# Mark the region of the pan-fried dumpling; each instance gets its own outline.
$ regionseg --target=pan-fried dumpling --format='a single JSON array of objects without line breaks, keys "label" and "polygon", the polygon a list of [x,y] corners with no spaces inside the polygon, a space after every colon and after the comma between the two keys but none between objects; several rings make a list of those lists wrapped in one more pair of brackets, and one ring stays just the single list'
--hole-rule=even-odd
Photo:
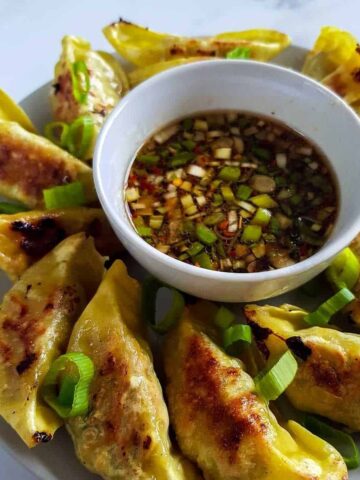
[{"label": "pan-fried dumpling", "polygon": [[238,47],[248,49],[250,58],[263,61],[269,60],[285,49],[290,43],[290,38],[283,33],[273,30],[258,29],[236,32],[227,32],[216,35],[214,37],[200,38],[183,37],[164,33],[155,32],[143,27],[125,21],[121,20],[113,23],[103,29],[104,35],[119,54],[129,61],[141,67],[168,60],[192,57],[225,57],[228,52]]},{"label": "pan-fried dumpling", "polygon": [[[93,140],[83,158],[88,159],[92,158],[93,150],[97,134],[105,119],[128,89],[128,81],[126,75],[119,62],[111,55],[105,52],[95,51],[91,49],[90,43],[80,37],[70,36],[65,36],[62,41],[62,52],[59,60],[55,68],[55,78],[51,95],[53,114],[55,119],[61,121],[69,123],[81,116],[90,115],[94,123],[95,133]],[[74,97],[73,88],[73,70],[75,65],[79,65],[80,61],[86,70],[86,74],[89,82],[87,95],[81,100]]]},{"label": "pan-fried dumpling", "polygon": [[227,355],[203,332],[214,317],[216,309],[210,303],[201,302],[187,309],[178,327],[172,330],[166,341],[164,360],[168,384],[167,389],[170,416],[180,447],[185,455],[198,464],[207,480],[343,480],[347,478],[347,469],[341,456],[334,448],[293,421],[289,421],[284,428],[280,426],[264,400],[255,392],[254,380],[246,373],[240,360]]},{"label": "pan-fried dumpling", "polygon": [[31,120],[26,113],[6,92],[0,88],[0,120],[5,121],[12,121],[17,123],[27,130],[31,132],[36,133],[36,129]]},{"label": "pan-fried dumpling", "polygon": [[307,57],[303,69],[303,73],[316,79],[333,90],[360,113],[360,50],[358,41],[349,33],[334,27],[327,26],[322,28],[319,36],[313,48]]},{"label": "pan-fried dumpling", "polygon": [[65,351],[73,325],[99,284],[103,274],[103,259],[94,248],[93,240],[81,233],[67,238],[42,259],[26,271],[22,277],[5,296],[0,311],[0,415],[13,427],[28,446],[32,447],[41,442],[48,442],[62,422],[57,416],[40,398],[39,388],[53,360]]},{"label": "pan-fried dumpling", "polygon": [[123,248],[111,228],[102,209],[79,207],[44,211],[42,210],[18,213],[11,215],[6,214],[0,215],[0,269],[4,270],[12,279],[18,278],[28,267],[47,253],[66,237],[79,232],[84,232],[93,237],[98,251],[103,255],[110,255],[119,253]]},{"label": "pan-fried dumpling", "polygon": [[129,277],[122,262],[116,261],[108,272],[98,291],[75,325],[68,347],[68,352],[82,352],[91,358],[95,367],[95,376],[90,388],[90,407],[88,415],[67,419],[66,424],[74,442],[77,455],[83,464],[90,470],[106,479],[129,480],[176,480],[197,478],[190,464],[173,454],[168,434],[169,421],[166,407],[159,382],[154,371],[150,350],[144,336],[144,329],[139,315],[140,299],[140,287],[136,280]]},{"label": "pan-fried dumpling", "polygon": [[[353,292],[356,298],[344,309],[345,313],[349,314],[353,322],[358,326],[360,326],[360,276],[358,280],[353,288]],[[356,256],[360,263],[360,235],[357,236],[350,245],[351,250]]]},{"label": "pan-fried dumpling", "polygon": [[342,332],[331,328],[315,327],[306,328],[303,319],[306,313],[302,310],[288,305],[284,305],[280,307],[248,305],[245,309],[245,313],[256,337],[262,342],[263,346],[261,350],[269,353],[270,362],[289,347],[299,359],[299,366],[295,379],[285,392],[293,405],[300,410],[315,413],[344,424],[356,431],[360,431],[360,336],[355,334]]},{"label": "pan-fried dumpling", "polygon": [[97,199],[92,177],[92,170],[82,162],[44,138],[29,132],[14,122],[0,121],[0,195],[19,201],[31,208],[43,207],[43,190],[50,187],[60,185],[74,181],[82,181],[87,202],[92,202]]}]

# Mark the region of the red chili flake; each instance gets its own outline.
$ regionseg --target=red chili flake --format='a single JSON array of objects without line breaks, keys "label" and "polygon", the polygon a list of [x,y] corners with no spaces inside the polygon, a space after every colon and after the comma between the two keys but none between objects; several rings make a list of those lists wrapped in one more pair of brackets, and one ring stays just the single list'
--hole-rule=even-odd
[{"label": "red chili flake", "polygon": [[230,251],[230,255],[231,257],[236,258],[237,255],[235,249],[234,249]]},{"label": "red chili flake", "polygon": [[133,174],[129,176],[128,183],[129,186],[133,186],[136,182],[137,180],[137,176],[134,174]]},{"label": "red chili flake", "polygon": [[161,175],[162,173],[162,169],[156,166],[154,166],[150,169],[151,173],[152,173],[156,175]]},{"label": "red chili flake", "polygon": [[221,230],[227,229],[227,228],[229,224],[230,223],[226,220],[223,221],[218,225]]},{"label": "red chili flake", "polygon": [[203,152],[203,149],[201,145],[196,145],[193,150],[194,153],[199,154]]},{"label": "red chili flake", "polygon": [[197,158],[197,164],[200,166],[206,166],[208,164],[209,160],[209,158],[205,155],[199,155]]},{"label": "red chili flake", "polygon": [[300,256],[303,257],[307,257],[308,255],[308,249],[307,245],[301,245],[299,248]]},{"label": "red chili flake", "polygon": [[142,190],[146,190],[150,192],[151,193],[155,190],[155,186],[150,183],[145,179],[141,179],[139,183],[140,183],[140,187]]}]

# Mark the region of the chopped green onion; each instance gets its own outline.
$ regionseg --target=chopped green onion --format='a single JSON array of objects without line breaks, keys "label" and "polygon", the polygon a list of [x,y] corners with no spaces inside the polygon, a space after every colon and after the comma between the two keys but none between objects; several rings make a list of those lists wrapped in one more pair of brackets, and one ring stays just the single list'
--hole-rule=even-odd
[{"label": "chopped green onion", "polygon": [[193,258],[194,263],[198,263],[202,268],[205,268],[211,270],[213,269],[213,265],[210,256],[205,252],[203,252]]},{"label": "chopped green onion", "polygon": [[[174,326],[181,317],[185,306],[184,296],[177,290],[167,285],[153,277],[147,277],[144,281],[142,287],[142,293],[141,308],[142,316],[144,319],[150,326],[153,330],[159,333],[165,333]],[[158,293],[161,288],[164,288],[168,290],[172,293],[172,303],[169,309],[159,321],[156,321],[156,302]]]},{"label": "chopped green onion", "polygon": [[353,301],[355,298],[354,294],[346,288],[343,288],[334,295],[322,304],[313,312],[305,316],[304,319],[308,324],[313,325],[326,325],[330,321],[331,317],[339,311],[349,303]]},{"label": "chopped green onion", "polygon": [[241,238],[242,242],[247,243],[255,243],[259,241],[261,237],[262,233],[262,229],[261,226],[257,225],[246,225],[243,231]]},{"label": "chopped green onion", "polygon": [[193,124],[193,120],[191,118],[188,118],[184,119],[182,123],[184,130],[188,131],[189,130],[192,128]]},{"label": "chopped green onion", "polygon": [[28,207],[22,204],[18,203],[14,203],[0,202],[0,213],[5,214],[15,214],[21,212],[28,211],[29,209]]},{"label": "chopped green onion", "polygon": [[302,196],[299,194],[295,194],[289,199],[290,203],[294,206],[296,206],[300,204],[302,200]]},{"label": "chopped green onion", "polygon": [[360,466],[360,457],[359,450],[352,437],[347,433],[333,427],[314,416],[308,414],[304,414],[303,424],[309,431],[323,439],[332,445],[342,456],[348,468],[352,470]]},{"label": "chopped green onion", "polygon": [[264,208],[274,208],[278,206],[277,202],[271,198],[268,194],[260,194],[258,195],[250,198],[249,201],[256,205],[256,206]]},{"label": "chopped green onion", "polygon": [[285,178],[280,176],[278,176],[274,178],[275,182],[277,187],[285,187],[287,184],[287,182]]},{"label": "chopped green onion", "polygon": [[252,148],[252,153],[258,158],[264,160],[270,160],[271,156],[271,155],[270,151],[261,147],[257,146],[254,145]]},{"label": "chopped green onion", "polygon": [[162,225],[164,217],[163,215],[154,215],[150,217],[149,222],[149,226],[153,229],[160,229]]},{"label": "chopped green onion", "polygon": [[160,158],[160,156],[158,155],[153,155],[147,154],[145,155],[141,155],[137,157],[137,161],[147,165],[155,165],[159,162]]},{"label": "chopped green onion", "polygon": [[229,185],[223,185],[220,187],[221,193],[226,202],[231,203],[235,202],[235,198],[231,188]]},{"label": "chopped green onion", "polygon": [[268,225],[271,219],[272,215],[270,211],[266,209],[262,208],[258,208],[258,209],[255,214],[251,221],[251,223],[257,225],[264,226]]},{"label": "chopped green onion", "polygon": [[217,235],[210,229],[204,225],[199,223],[196,227],[196,234],[199,240],[206,245],[211,245],[216,242],[217,238]]},{"label": "chopped green onion", "polygon": [[227,350],[231,347],[239,343],[243,346],[245,344],[250,344],[252,340],[252,336],[251,327],[248,325],[240,324],[229,326],[223,333],[223,341],[224,349]]},{"label": "chopped green onion", "polygon": [[246,59],[250,58],[251,51],[250,48],[244,47],[237,47],[227,53],[226,56],[227,59]]},{"label": "chopped green onion", "polygon": [[66,144],[68,151],[79,158],[83,158],[88,151],[93,139],[95,132],[94,124],[93,119],[89,116],[84,115],[79,117],[71,124],[68,132]]},{"label": "chopped green onion", "polygon": [[187,251],[188,255],[189,255],[192,257],[197,255],[204,249],[204,245],[198,242],[194,242],[189,248]]},{"label": "chopped green onion", "polygon": [[[41,390],[42,396],[45,402],[52,407],[61,418],[68,418],[83,415],[87,413],[89,406],[89,388],[95,372],[94,365],[91,359],[81,352],[72,352],[60,356],[54,361],[45,377]],[[73,372],[75,366],[76,373]]]},{"label": "chopped green onion", "polygon": [[175,168],[186,164],[192,160],[193,160],[195,156],[194,153],[190,152],[181,152],[176,154],[171,158],[169,162],[171,167]]},{"label": "chopped green onion", "polygon": [[67,139],[69,131],[69,125],[64,122],[55,121],[49,123],[45,125],[44,132],[45,136],[52,142],[57,145],[61,147],[66,147],[67,143]]},{"label": "chopped green onion", "polygon": [[328,280],[338,288],[348,287],[348,289],[352,289],[356,284],[359,278],[360,272],[360,262],[356,256],[348,246],[341,252],[337,255],[326,272]]},{"label": "chopped green onion", "polygon": [[84,61],[77,61],[72,64],[70,69],[72,82],[72,90],[74,98],[80,103],[82,104],[86,102],[90,88],[90,78],[88,69]]},{"label": "chopped green onion", "polygon": [[212,204],[215,206],[220,206],[223,202],[223,198],[220,194],[216,193],[213,196],[213,200]]},{"label": "chopped green onion", "polygon": [[241,173],[240,168],[236,167],[226,166],[220,170],[219,175],[218,175],[221,180],[228,181],[237,181],[239,178]]},{"label": "chopped green onion", "polygon": [[271,368],[257,375],[254,380],[258,392],[266,401],[275,400],[284,392],[294,379],[297,372],[298,366],[297,361],[289,349],[280,358]]},{"label": "chopped green onion", "polygon": [[138,226],[137,229],[137,233],[142,237],[151,237],[153,232],[152,233],[152,228],[145,226]]},{"label": "chopped green onion", "polygon": [[184,140],[183,142],[182,140],[182,144],[187,150],[192,151],[196,145],[196,143],[194,141],[190,140]]},{"label": "chopped green onion", "polygon": [[243,201],[247,200],[250,196],[252,192],[252,189],[248,186],[243,184],[238,187],[238,188],[235,195],[239,200],[243,200]]},{"label": "chopped green onion", "polygon": [[214,322],[216,326],[224,330],[228,328],[234,322],[235,318],[235,314],[227,308],[221,305],[217,311]]},{"label": "chopped green onion", "polygon": [[58,186],[43,190],[44,201],[46,209],[53,209],[71,207],[80,206],[86,203],[83,185],[81,182],[76,181],[76,182]]},{"label": "chopped green onion", "polygon": [[269,227],[270,232],[276,236],[277,235],[280,233],[280,224],[279,220],[275,217],[270,218]]},{"label": "chopped green onion", "polygon": [[204,224],[207,225],[216,225],[225,219],[225,217],[224,213],[220,212],[216,212],[204,218]]}]

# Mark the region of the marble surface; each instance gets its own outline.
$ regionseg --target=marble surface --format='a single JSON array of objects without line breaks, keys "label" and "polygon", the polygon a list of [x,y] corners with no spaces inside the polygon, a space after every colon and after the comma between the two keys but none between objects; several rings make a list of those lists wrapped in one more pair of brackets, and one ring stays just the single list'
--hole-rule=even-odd
[{"label": "marble surface", "polygon": [[[295,44],[310,48],[322,25],[335,25],[351,31],[360,38],[360,0],[352,0],[184,0],[177,2],[158,0],[61,0],[0,0],[0,52],[1,58],[0,85],[18,101],[51,78],[54,64],[60,51],[59,42],[64,34],[80,35],[90,40],[96,49],[109,49],[101,31],[101,27],[120,17],[160,30],[183,34],[208,34],[229,30],[238,30],[257,27],[275,28],[290,34]],[[0,450],[0,480],[7,478],[14,480],[36,480],[35,476],[29,473],[4,451]]]}]

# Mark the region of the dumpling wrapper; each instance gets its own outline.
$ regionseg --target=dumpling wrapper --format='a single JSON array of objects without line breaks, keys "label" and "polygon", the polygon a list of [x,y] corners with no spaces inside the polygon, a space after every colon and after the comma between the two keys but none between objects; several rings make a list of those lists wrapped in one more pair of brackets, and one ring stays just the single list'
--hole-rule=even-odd
[{"label": "dumpling wrapper", "polygon": [[0,311],[0,414],[16,431],[29,448],[50,440],[59,426],[64,422],[42,401],[39,391],[43,380],[52,362],[61,354],[65,352],[73,325],[96,290],[103,276],[103,259],[95,250],[93,240],[81,233],[67,238],[41,260],[27,270],[22,277],[5,296]]},{"label": "dumpling wrapper", "polygon": [[266,61],[271,59],[285,49],[290,43],[290,39],[287,35],[274,30],[258,29],[236,32],[226,32],[210,37],[199,37],[195,38],[185,37],[152,31],[144,27],[121,20],[106,26],[103,30],[104,35],[117,52],[127,60],[137,66],[142,67],[169,60],[193,57],[226,57],[227,53],[237,47],[250,49],[250,59]]},{"label": "dumpling wrapper", "polygon": [[[68,123],[83,115],[89,115],[93,119],[95,132],[91,143],[83,159],[92,159],[96,137],[106,117],[129,89],[127,77],[119,62],[109,53],[92,50],[90,43],[80,37],[66,35],[62,40],[62,52],[59,60],[55,67],[55,77],[51,96],[51,100],[54,119]],[[90,89],[86,99],[82,104],[73,96],[73,86],[71,74],[72,64],[79,61],[84,62],[87,68],[90,85]]]},{"label": "dumpling wrapper", "polygon": [[0,120],[5,121],[9,121],[16,122],[25,129],[32,133],[36,133],[36,129],[31,120],[26,113],[6,92],[0,88]]},{"label": "dumpling wrapper", "polygon": [[307,56],[302,72],[307,75],[317,80],[337,93],[360,114],[360,49],[358,41],[351,34],[336,27],[327,26],[322,28],[320,34],[315,43],[313,48]]},{"label": "dumpling wrapper", "polygon": [[0,195],[20,202],[31,208],[43,208],[43,190],[52,187],[75,181],[82,182],[87,203],[95,202],[97,198],[92,177],[92,169],[48,140],[42,137],[29,132],[14,122],[0,121]]},{"label": "dumpling wrapper", "polygon": [[286,305],[279,307],[268,306],[246,305],[245,314],[253,328],[255,338],[261,336],[262,350],[267,349],[269,353],[269,362],[280,355],[289,347],[300,360],[298,370],[295,378],[286,391],[286,395],[294,406],[300,410],[318,414],[345,425],[356,431],[360,431],[360,335],[342,332],[332,328],[316,327],[307,328],[307,324],[303,320],[306,312],[297,307]]},{"label": "dumpling wrapper", "polygon": [[82,352],[91,358],[95,366],[95,377],[90,388],[90,406],[88,415],[67,419],[66,424],[74,443],[77,455],[86,468],[106,479],[143,480],[174,480],[198,478],[191,465],[173,452],[168,435],[169,419],[160,384],[154,371],[150,348],[145,340],[144,327],[140,318],[140,287],[137,281],[128,276],[125,265],[120,261],[115,261],[107,273],[95,296],[84,311],[73,330],[68,347],[68,352]]},{"label": "dumpling wrapper", "polygon": [[110,255],[119,253],[122,249],[122,245],[113,232],[102,209],[78,207],[72,208],[49,210],[41,210],[17,213],[10,215],[6,214],[0,215],[0,268],[8,274],[10,278],[14,280],[21,276],[28,267],[41,258],[65,238],[79,232],[84,232],[94,238],[96,248],[103,255]]},{"label": "dumpling wrapper", "polygon": [[224,353],[205,333],[215,316],[216,306],[206,302],[200,302],[187,308],[179,325],[171,331],[166,340],[164,359],[167,382],[167,393],[170,416],[181,450],[201,468],[207,480],[343,480],[348,478],[346,466],[340,454],[330,445],[312,434],[294,421],[288,421],[284,428],[280,425],[266,403],[256,392],[254,382],[245,371],[241,361]]},{"label": "dumpling wrapper", "polygon": [[[357,282],[353,288],[353,292],[355,296],[355,300],[345,307],[344,312],[350,315],[353,322],[360,328],[360,276]],[[360,234],[355,238],[350,245],[352,251],[360,262]]]}]

